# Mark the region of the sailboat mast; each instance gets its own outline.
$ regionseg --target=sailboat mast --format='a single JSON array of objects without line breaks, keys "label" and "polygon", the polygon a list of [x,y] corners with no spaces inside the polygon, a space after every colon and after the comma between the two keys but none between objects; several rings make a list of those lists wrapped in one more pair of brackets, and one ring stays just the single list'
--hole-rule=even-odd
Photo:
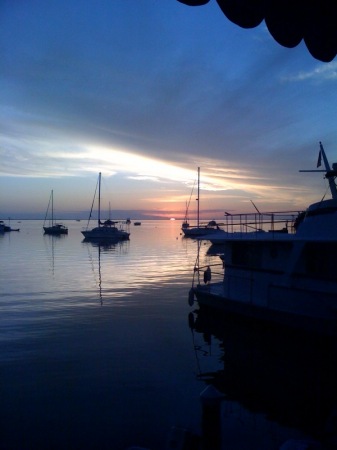
[{"label": "sailboat mast", "polygon": [[200,213],[200,199],[199,201],[200,195],[200,167],[198,167],[198,182],[197,199],[197,226],[199,229]]},{"label": "sailboat mast", "polygon": [[52,226],[54,225],[53,212],[53,189],[51,192],[51,211],[52,209],[51,218],[51,222]]},{"label": "sailboat mast", "polygon": [[100,216],[101,204],[100,206],[101,200],[101,171],[99,174],[99,184],[98,201],[98,225],[100,228]]}]

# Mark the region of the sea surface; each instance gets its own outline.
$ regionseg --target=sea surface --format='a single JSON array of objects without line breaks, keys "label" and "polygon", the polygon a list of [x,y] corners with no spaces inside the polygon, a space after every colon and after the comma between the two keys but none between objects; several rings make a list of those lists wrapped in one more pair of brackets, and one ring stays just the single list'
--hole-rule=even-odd
[{"label": "sea surface", "polygon": [[[206,265],[218,260],[219,249],[210,248],[208,242],[198,243],[181,235],[179,221],[143,221],[140,227],[130,225],[130,240],[113,245],[100,246],[84,242],[80,231],[86,222],[64,221],[70,230],[67,236],[54,237],[43,234],[42,221],[12,221],[11,226],[21,230],[0,235],[0,450],[52,449],[73,450],[105,449],[124,450],[133,446],[154,450],[181,448],[184,441],[199,442],[187,448],[274,450],[290,440],[314,439],[330,443],[337,422],[336,393],[336,358],[330,343],[314,337],[261,327],[247,321],[205,313],[187,302],[198,251],[200,262]],[[221,395],[211,405],[202,401],[208,386],[214,386]]]}]

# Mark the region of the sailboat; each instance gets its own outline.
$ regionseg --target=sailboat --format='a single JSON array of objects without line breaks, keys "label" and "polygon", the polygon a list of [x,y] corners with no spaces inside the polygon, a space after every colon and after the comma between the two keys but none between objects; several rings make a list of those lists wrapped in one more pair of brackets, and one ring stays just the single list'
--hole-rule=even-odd
[{"label": "sailboat", "polygon": [[194,226],[190,226],[187,219],[187,207],[186,210],[186,216],[181,229],[186,237],[194,237],[203,236],[216,233],[217,231],[221,231],[218,225],[214,220],[210,221],[206,224],[201,224],[200,221],[200,167],[198,167],[197,198],[197,224]]},{"label": "sailboat", "polygon": [[186,202],[186,207],[184,220],[182,226],[183,229],[188,228],[190,226],[189,223],[189,208],[195,185],[195,182],[194,182],[188,202]]},{"label": "sailboat", "polygon": [[[53,194],[53,190],[51,190],[51,193],[45,217],[43,226],[44,232],[45,234],[54,235],[61,235],[68,234],[68,228],[63,225],[63,224],[54,222],[54,215]],[[49,220],[49,226],[45,226],[46,221],[48,216],[49,209],[51,206],[51,217]]]},{"label": "sailboat", "polygon": [[9,221],[8,225],[3,221],[1,219],[0,224],[0,233],[15,231],[20,231],[20,228],[14,229],[10,226],[10,219],[9,217]]},{"label": "sailboat", "polygon": [[[92,213],[92,206],[90,213],[88,221],[86,230],[81,231],[85,239],[85,240],[98,241],[98,242],[111,241],[128,240],[130,233],[129,233],[121,228],[117,228],[116,225],[120,221],[113,221],[109,219],[102,222],[101,219],[101,171],[98,178],[98,217],[97,226],[92,229],[88,229],[88,228]],[[94,204],[96,195],[97,185],[96,188],[93,202],[93,206]]]}]

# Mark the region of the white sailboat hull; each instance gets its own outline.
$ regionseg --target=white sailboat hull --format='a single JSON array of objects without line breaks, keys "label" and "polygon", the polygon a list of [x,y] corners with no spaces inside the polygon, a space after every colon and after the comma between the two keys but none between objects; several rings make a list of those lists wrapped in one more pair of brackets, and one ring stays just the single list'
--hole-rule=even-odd
[{"label": "white sailboat hull", "polygon": [[112,241],[125,240],[129,240],[129,233],[123,230],[120,230],[115,227],[107,227],[101,226],[103,227],[96,227],[91,230],[86,230],[82,231],[83,236],[88,240],[108,240]]},{"label": "white sailboat hull", "polygon": [[44,226],[43,228],[45,234],[54,235],[61,235],[68,234],[68,229],[64,226],[60,224],[56,224],[49,227]]}]

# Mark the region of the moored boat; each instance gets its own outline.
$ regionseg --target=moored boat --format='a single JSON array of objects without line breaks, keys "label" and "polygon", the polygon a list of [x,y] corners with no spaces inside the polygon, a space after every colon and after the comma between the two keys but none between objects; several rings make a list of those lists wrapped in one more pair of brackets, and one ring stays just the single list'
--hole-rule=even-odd
[{"label": "moored boat", "polygon": [[[92,209],[91,209],[88,221],[87,228],[81,232],[86,240],[96,241],[97,242],[126,240],[129,239],[130,233],[122,229],[123,222],[119,221],[113,221],[109,219],[101,222],[101,173],[99,173],[98,182],[98,212],[97,227],[90,229],[88,228],[90,221],[92,213]],[[116,224],[119,224],[119,228],[117,228]],[[96,189],[95,192],[96,195]],[[95,195],[94,198],[95,201]]]},{"label": "moored boat", "polygon": [[1,220],[0,223],[0,233],[15,231],[20,231],[20,229],[18,228],[15,229],[10,226],[10,224],[5,224],[5,222]]},{"label": "moored boat", "polygon": [[[223,254],[221,258],[224,268],[223,281],[211,282],[211,272],[204,276],[204,283],[194,280],[189,299],[191,304],[195,296],[200,305],[225,310],[258,318],[286,323],[332,334],[337,334],[337,266],[335,262],[335,256],[337,249],[337,193],[335,181],[337,174],[337,163],[330,167],[321,142],[319,156],[324,160],[325,170],[317,170],[324,173],[328,181],[332,198],[312,204],[304,212],[274,213],[257,213],[254,220],[249,215],[237,215],[229,218],[230,227],[225,230],[226,234],[222,236]],[[197,274],[206,268],[196,267]],[[284,223],[281,227],[275,225],[280,224],[283,219]]]},{"label": "moored boat", "polygon": [[[48,204],[43,226],[44,232],[45,234],[58,236],[60,235],[64,235],[68,234],[68,229],[64,224],[60,223],[56,223],[54,220],[54,203],[53,190],[51,190],[51,192]],[[51,211],[51,216],[48,220],[49,208]],[[49,220],[49,224],[50,225],[46,226],[46,221]]]},{"label": "moored boat", "polygon": [[206,223],[201,223],[200,220],[200,167],[198,167],[197,192],[198,190],[197,197],[197,221],[196,225],[190,226],[188,219],[188,211],[189,203],[186,208],[186,212],[184,221],[182,225],[181,230],[185,237],[190,237],[194,238],[200,236],[204,236],[210,234],[214,234],[222,231],[216,221],[212,220]]}]

